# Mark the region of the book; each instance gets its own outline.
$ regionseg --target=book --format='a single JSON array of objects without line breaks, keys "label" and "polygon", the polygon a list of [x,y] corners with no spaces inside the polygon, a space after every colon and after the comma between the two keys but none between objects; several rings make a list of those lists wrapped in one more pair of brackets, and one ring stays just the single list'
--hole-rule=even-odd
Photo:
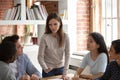
[{"label": "book", "polygon": [[17,12],[17,7],[16,6],[12,8],[11,13],[9,17],[10,20],[14,20],[15,17]]},{"label": "book", "polygon": [[41,14],[43,20],[46,20],[46,18],[43,12],[41,5],[36,5],[40,14]]},{"label": "book", "polygon": [[26,16],[28,20],[32,20],[31,13],[31,12],[30,8],[26,7]]},{"label": "book", "polygon": [[35,18],[38,20],[43,20],[43,19],[39,11],[37,6],[33,5],[35,6],[32,7],[35,15]]},{"label": "book", "polygon": [[48,15],[47,11],[44,5],[43,5],[39,2],[35,2],[34,5],[35,6],[38,8],[39,13],[40,13],[43,20],[47,20],[46,19]]},{"label": "book", "polygon": [[5,16],[4,14],[3,20],[9,20],[9,17],[11,13],[12,9],[10,8],[5,11]]},{"label": "book", "polygon": [[48,15],[47,11],[44,5],[41,5],[42,11],[45,18],[46,19]]},{"label": "book", "polygon": [[32,20],[36,20],[35,15],[33,9],[30,9],[31,11]]},{"label": "book", "polygon": [[16,14],[14,18],[14,20],[19,20],[20,19],[21,9],[21,5],[17,5],[17,9]]}]

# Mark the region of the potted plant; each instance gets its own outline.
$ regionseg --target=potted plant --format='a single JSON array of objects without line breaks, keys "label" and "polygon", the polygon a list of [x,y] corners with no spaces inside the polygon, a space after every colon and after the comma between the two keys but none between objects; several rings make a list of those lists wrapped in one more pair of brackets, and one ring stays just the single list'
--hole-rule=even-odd
[{"label": "potted plant", "polygon": [[31,26],[32,25],[25,25],[25,44],[31,44],[31,38],[33,34],[30,30]]}]

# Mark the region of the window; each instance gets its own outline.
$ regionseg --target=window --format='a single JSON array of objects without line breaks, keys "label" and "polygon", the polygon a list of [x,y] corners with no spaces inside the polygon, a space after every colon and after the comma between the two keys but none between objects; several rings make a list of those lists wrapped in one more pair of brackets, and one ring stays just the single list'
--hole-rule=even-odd
[{"label": "window", "polygon": [[119,0],[102,0],[102,22],[101,31],[105,39],[106,43],[108,47],[111,45],[111,41],[117,39],[118,39],[119,35],[118,36],[119,32],[118,34],[119,30],[118,32],[119,28],[119,21],[118,23],[119,19]]}]

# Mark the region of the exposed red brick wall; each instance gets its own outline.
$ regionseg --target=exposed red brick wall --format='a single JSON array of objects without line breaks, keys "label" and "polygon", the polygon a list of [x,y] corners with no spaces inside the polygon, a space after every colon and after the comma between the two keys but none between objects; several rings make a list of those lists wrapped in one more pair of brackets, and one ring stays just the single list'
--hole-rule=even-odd
[{"label": "exposed red brick wall", "polygon": [[[4,16],[6,10],[10,8],[13,8],[13,0],[0,0],[0,20],[2,20]],[[45,5],[46,9],[47,9],[48,13],[54,12],[58,12],[58,1],[41,1],[41,4]],[[16,32],[17,31],[13,31],[13,30],[17,30],[20,31],[18,30],[19,28],[18,26],[18,29],[14,29],[17,27],[14,27],[14,26],[10,28],[10,27],[7,26],[9,25],[4,26],[0,25],[0,30],[1,28],[0,33],[0,35],[5,35],[12,34]],[[9,29],[9,34],[8,32]],[[17,33],[19,33],[18,31]],[[52,4],[52,5],[51,6],[51,4]],[[12,30],[12,28],[13,28],[13,29]],[[11,32],[12,32],[13,33],[11,33]]]},{"label": "exposed red brick wall", "polygon": [[[79,51],[86,50],[87,35],[89,34],[89,20],[90,22],[89,15],[90,17],[89,10],[89,4],[90,6],[89,0],[78,0],[77,3],[77,50]],[[2,19],[5,11],[6,9],[14,7],[13,6],[13,0],[0,0],[0,19]],[[50,12],[54,11],[54,12],[58,11],[58,2],[55,2],[51,1],[52,5],[53,4],[52,6],[49,1],[49,3],[43,3],[43,2],[41,3],[45,5],[48,12]],[[9,34],[8,33],[4,32],[2,32],[8,30],[5,26],[4,29],[5,30],[1,31],[0,32],[1,32],[5,34]],[[8,28],[11,30],[11,31],[8,32],[10,32],[13,30],[14,32],[15,29]],[[3,29],[3,27],[0,27],[0,29]]]},{"label": "exposed red brick wall", "polygon": [[15,33],[16,33],[16,27],[12,25],[0,25],[0,35],[11,35]]},{"label": "exposed red brick wall", "polygon": [[[0,20],[2,20],[4,16],[6,10],[13,7],[13,0],[0,0]],[[15,33],[15,28],[11,25],[12,26],[8,25],[3,25],[5,26],[1,25],[0,26],[0,35],[8,35],[9,34],[10,35],[14,33]]]},{"label": "exposed red brick wall", "polygon": [[3,19],[4,14],[6,10],[13,7],[13,0],[0,0],[0,20]]},{"label": "exposed red brick wall", "polygon": [[[58,13],[58,1],[41,1],[41,4],[45,5],[46,9],[48,13],[48,14],[52,12],[54,12]],[[51,4],[52,4],[52,5],[51,6]]]},{"label": "exposed red brick wall", "polygon": [[[18,26],[14,25],[0,25],[0,35],[9,35],[16,34],[17,32],[18,35],[23,36],[25,33],[25,27],[20,25],[16,25]],[[6,10],[10,8],[11,8],[15,7],[12,5],[14,4],[13,0],[0,0],[0,20],[2,20],[4,16]],[[22,28],[23,31],[21,31]],[[20,29],[19,27],[20,26]]]},{"label": "exposed red brick wall", "polygon": [[90,17],[89,10],[89,6],[90,8],[89,4],[90,6],[89,0],[78,0],[77,3],[77,50],[80,51],[86,50],[87,48],[86,43],[87,45],[87,37],[89,33],[89,20],[90,22],[89,15]]}]

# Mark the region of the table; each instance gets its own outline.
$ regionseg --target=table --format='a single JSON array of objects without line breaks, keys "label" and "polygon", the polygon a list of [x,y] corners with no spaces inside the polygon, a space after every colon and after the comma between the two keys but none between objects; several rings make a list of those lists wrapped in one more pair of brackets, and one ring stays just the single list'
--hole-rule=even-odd
[{"label": "table", "polygon": [[61,78],[63,76],[59,75],[57,76],[53,76],[40,79],[41,80],[46,80],[50,79]]},{"label": "table", "polygon": [[[40,80],[44,80],[53,79],[57,79],[55,78],[59,79],[63,76],[61,75],[57,75],[59,76],[53,76],[40,79]],[[72,78],[74,75],[75,74],[68,74],[69,77]],[[88,80],[86,79],[81,79],[81,78],[78,80]],[[70,80],[71,80],[72,79],[70,79]]]}]

